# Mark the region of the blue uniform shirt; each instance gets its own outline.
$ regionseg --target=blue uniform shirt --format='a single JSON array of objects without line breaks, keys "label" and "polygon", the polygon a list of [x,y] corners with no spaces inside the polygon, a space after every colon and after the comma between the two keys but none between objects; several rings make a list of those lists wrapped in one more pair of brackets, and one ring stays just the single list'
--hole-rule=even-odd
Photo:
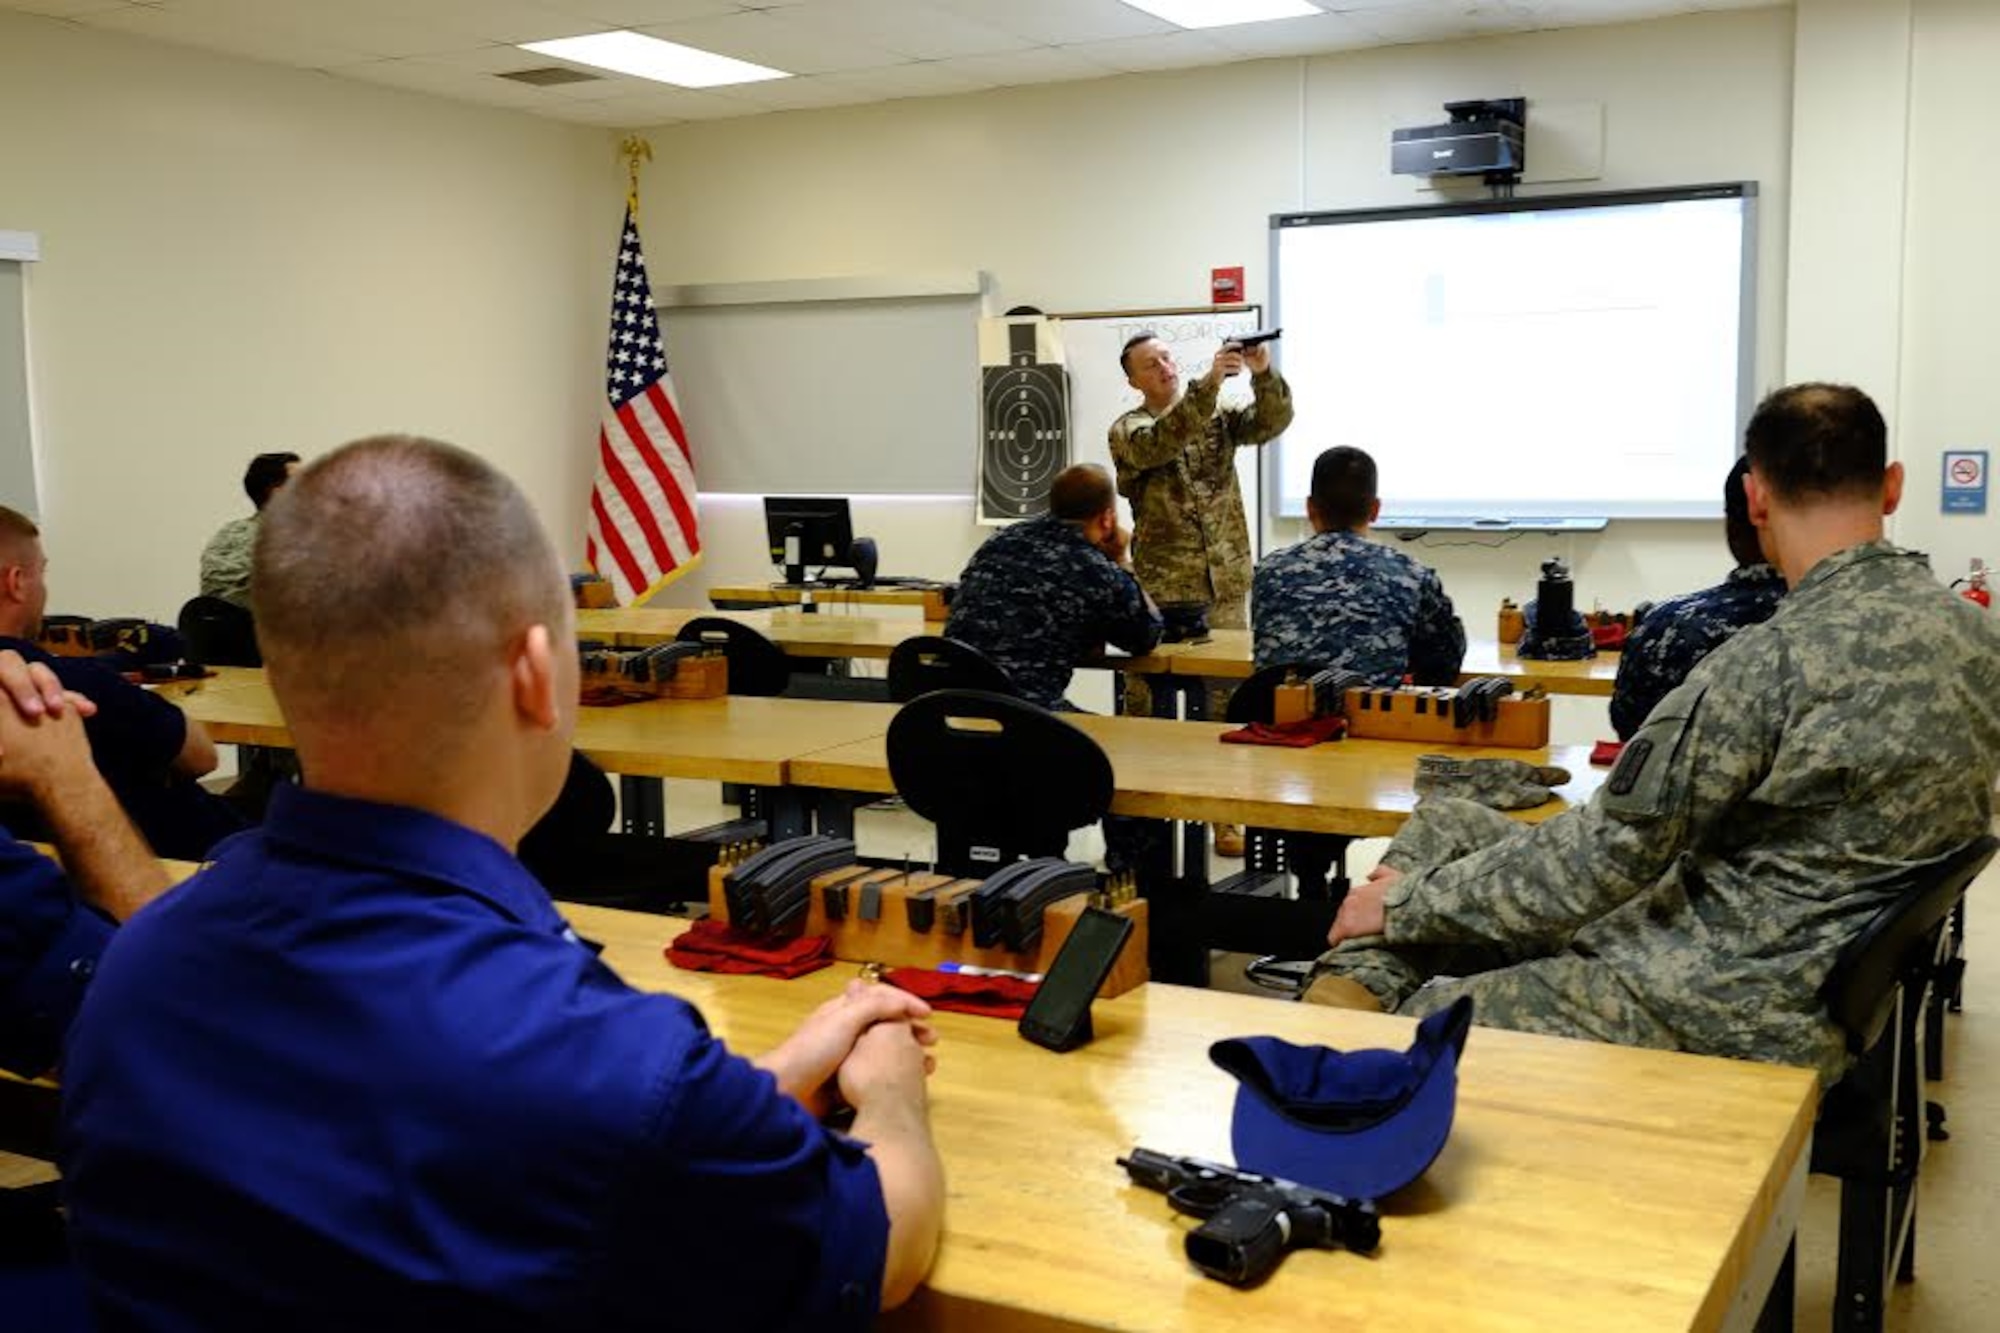
[{"label": "blue uniform shirt", "polygon": [[0,829],[0,1067],[27,1078],[39,1075],[57,1066],[63,1038],[82,1000],[85,987],[114,928],[108,920],[77,899],[60,869],[48,858]]},{"label": "blue uniform shirt", "polygon": [[194,779],[171,769],[186,741],[187,717],[177,706],[128,681],[113,667],[92,657],[55,657],[29,641],[0,636],[0,649],[12,649],[29,661],[46,664],[67,689],[91,699],[98,711],[84,723],[96,766],[124,810],[157,855],[186,860],[204,860],[216,842],[243,828],[246,823],[230,804],[200,787]]},{"label": "blue uniform shirt", "polygon": [[1766,563],[1735,568],[1721,584],[1655,604],[1628,636],[1619,665],[1610,706],[1610,718],[1619,739],[1630,739],[1661,699],[1681,684],[1695,665],[1742,628],[1765,622],[1775,613],[1787,589],[1781,574]]},{"label": "blue uniform shirt", "polygon": [[1312,663],[1359,672],[1378,685],[1394,686],[1409,672],[1419,684],[1455,685],[1467,646],[1463,628],[1436,572],[1410,557],[1352,531],[1330,530],[1268,555],[1257,565],[1251,589],[1255,664],[1260,668],[1280,663]]},{"label": "blue uniform shirt", "polygon": [[725,1050],[686,1002],[630,989],[578,941],[529,872],[491,839],[425,813],[284,786],[275,792],[265,826],[223,843],[215,865],[131,918],[106,952],[71,1036],[60,1148],[74,1246],[103,1329],[220,1330],[865,1329],[878,1307],[889,1223],[877,1172],[859,1145],[821,1127],[765,1073]]},{"label": "blue uniform shirt", "polygon": [[1146,653],[1157,645],[1163,628],[1158,614],[1148,606],[1137,579],[1092,545],[1078,526],[1050,515],[1013,524],[986,540],[963,572],[944,634],[977,649],[1005,669],[1024,698],[1046,708],[1064,705],[1063,697],[1077,664],[1109,643],[1131,654]]}]

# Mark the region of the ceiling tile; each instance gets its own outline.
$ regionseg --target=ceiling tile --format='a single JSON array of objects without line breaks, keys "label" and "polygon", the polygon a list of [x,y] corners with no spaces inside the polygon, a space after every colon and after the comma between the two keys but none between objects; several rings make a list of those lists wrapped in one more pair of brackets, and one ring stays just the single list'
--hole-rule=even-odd
[{"label": "ceiling tile", "polygon": [[896,52],[908,59],[938,59],[1022,49],[1032,44],[1028,39],[913,0],[814,0],[810,3],[770,11],[771,19],[823,37],[836,37],[866,42]]},{"label": "ceiling tile", "polygon": [[385,58],[433,54],[478,44],[476,36],[400,16],[385,9],[346,4],[331,5],[319,0],[161,0],[161,10],[174,17],[208,25],[243,25],[263,29],[305,45],[324,45]]},{"label": "ceiling tile", "polygon": [[1308,55],[1324,52],[1355,49],[1377,44],[1378,38],[1354,18],[1336,13],[1239,25],[1203,31],[1204,37],[1244,56],[1269,57]]},{"label": "ceiling tile", "polygon": [[130,0],[0,0],[0,9],[10,9],[32,14],[61,18],[72,18],[96,12],[131,7]]},{"label": "ceiling tile", "polygon": [[346,9],[421,21],[428,25],[490,42],[513,43],[546,40],[603,31],[615,26],[602,20],[578,17],[539,0],[314,0],[318,3],[337,3]]},{"label": "ceiling tile", "polygon": [[958,61],[941,62],[912,62],[872,69],[831,73],[815,76],[822,82],[867,90],[884,99],[948,95],[982,90],[994,86],[996,81],[979,77],[961,68]]},{"label": "ceiling tile", "polygon": [[1038,47],[1022,51],[962,57],[946,62],[947,67],[998,86],[1009,86],[1107,77],[1120,72],[1115,68],[1077,53],[1075,48]]},{"label": "ceiling tile", "polygon": [[814,76],[729,86],[715,90],[716,96],[744,104],[748,111],[791,110],[857,104],[883,100],[851,82],[837,84],[822,77]]},{"label": "ceiling tile", "polygon": [[934,7],[953,12],[1044,45],[1058,46],[1083,42],[1181,31],[1175,25],[1114,0],[928,0]]},{"label": "ceiling tile", "polygon": [[313,68],[360,62],[373,53],[297,38],[256,24],[216,20],[200,21],[161,9],[135,7],[87,14],[79,20],[91,26],[281,64]]},{"label": "ceiling tile", "polygon": [[1245,57],[1214,41],[1209,34],[1190,31],[1178,31],[1167,34],[1085,43],[1065,48],[1091,61],[1116,70],[1135,72],[1238,61]]},{"label": "ceiling tile", "polygon": [[573,16],[584,17],[615,27],[633,28],[716,16],[740,11],[744,6],[729,0],[542,0],[542,2]]},{"label": "ceiling tile", "polygon": [[864,40],[793,25],[772,14],[747,12],[740,14],[644,28],[651,35],[796,74],[807,74],[878,67],[908,62],[910,57]]}]

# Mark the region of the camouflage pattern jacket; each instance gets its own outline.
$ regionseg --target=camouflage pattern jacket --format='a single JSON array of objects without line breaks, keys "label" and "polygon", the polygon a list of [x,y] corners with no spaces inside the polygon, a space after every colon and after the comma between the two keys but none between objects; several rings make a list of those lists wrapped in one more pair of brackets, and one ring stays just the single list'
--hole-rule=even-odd
[{"label": "camouflage pattern jacket", "polygon": [[1356,671],[1385,686],[1399,684],[1407,670],[1419,684],[1455,685],[1467,646],[1464,630],[1437,574],[1409,556],[1352,531],[1328,531],[1268,555],[1256,568],[1252,586],[1252,623],[1257,667],[1284,662],[1313,663]]},{"label": "camouflage pattern jacket", "polygon": [[1742,628],[1769,620],[1786,593],[1782,575],[1767,563],[1735,568],[1721,584],[1655,604],[1628,637],[1620,662],[1610,706],[1610,720],[1620,740],[1631,737],[1659,700],[1682,682],[1696,664]]},{"label": "camouflage pattern jacket", "polygon": [[199,584],[201,595],[218,597],[249,611],[252,549],[258,528],[258,514],[226,523],[212,538],[201,555]]},{"label": "camouflage pattern jacket", "polygon": [[983,543],[962,574],[944,634],[974,647],[1005,669],[1024,698],[1044,707],[1068,706],[1063,697],[1076,665],[1108,643],[1133,654],[1148,652],[1160,641],[1161,619],[1147,604],[1136,578],[1091,544],[1078,527],[1049,515],[1006,527]]},{"label": "camouflage pattern jacket", "polygon": [[1239,603],[1249,588],[1251,549],[1244,505],[1234,466],[1237,447],[1270,442],[1290,424],[1293,413],[1289,388],[1275,370],[1251,377],[1255,400],[1250,407],[1217,411],[1217,393],[1199,379],[1189,384],[1181,400],[1157,418],[1142,405],[1120,417],[1110,428],[1110,449],[1116,468],[1118,492],[1130,501],[1134,518],[1133,562],[1141,584],[1160,602]]},{"label": "camouflage pattern jacket", "polygon": [[1838,951],[1886,903],[1853,890],[1857,881],[1938,857],[1989,829],[2000,748],[2000,633],[1986,612],[1939,587],[1924,556],[1872,541],[1821,560],[1765,623],[1732,636],[1654,709],[1593,801],[1471,856],[1401,878],[1386,894],[1389,945],[1498,941],[1533,952],[1566,945],[1614,968],[1637,1002],[1694,1052],[1815,1066],[1830,1083],[1846,1065],[1844,1044],[1816,994]]}]

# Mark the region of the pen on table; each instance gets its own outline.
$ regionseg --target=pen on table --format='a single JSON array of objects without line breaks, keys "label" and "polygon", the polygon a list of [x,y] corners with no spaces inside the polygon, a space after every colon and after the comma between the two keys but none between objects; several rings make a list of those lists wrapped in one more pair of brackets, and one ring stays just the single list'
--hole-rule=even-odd
[{"label": "pen on table", "polygon": [[1006,977],[1033,983],[1040,983],[1043,979],[1043,974],[1035,973],[1025,973],[1003,969],[990,968],[948,961],[937,964],[936,971],[971,976],[983,976]]}]

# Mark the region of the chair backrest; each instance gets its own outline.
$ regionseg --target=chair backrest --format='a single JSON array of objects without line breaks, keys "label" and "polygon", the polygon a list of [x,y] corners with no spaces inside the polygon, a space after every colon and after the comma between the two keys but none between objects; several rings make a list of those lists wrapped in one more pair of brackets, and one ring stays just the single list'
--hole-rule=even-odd
[{"label": "chair backrest", "polygon": [[1294,672],[1303,682],[1325,668],[1323,663],[1275,663],[1257,670],[1235,687],[1227,706],[1225,720],[1231,724],[1246,725],[1253,722],[1269,723],[1273,720],[1274,690]]},{"label": "chair backrest", "polygon": [[889,769],[897,792],[913,811],[937,825],[939,871],[979,877],[1023,857],[1062,856],[1070,831],[1101,818],[1112,800],[1113,776],[1110,761],[1095,741],[1069,722],[1026,701],[983,691],[947,690],[926,694],[901,707],[886,735]]},{"label": "chair backrest", "polygon": [[251,614],[241,607],[217,597],[202,595],[189,600],[179,611],[177,627],[193,659],[205,665],[259,667],[263,665]]},{"label": "chair backrest", "polygon": [[1011,696],[1019,693],[1004,668],[970,645],[938,635],[918,635],[897,644],[888,660],[887,681],[891,701],[904,704],[923,694],[943,689],[970,689]]},{"label": "chair backrest", "polygon": [[1985,834],[1940,857],[1857,885],[1854,892],[1886,897],[1890,900],[1840,951],[1819,992],[1833,1021],[1844,1030],[1850,1052],[1859,1055],[1881,1035],[1892,1011],[1897,985],[1915,970],[1929,966],[1933,934],[1956,905],[1970,883],[2000,847],[2000,839]]},{"label": "chair backrest", "polygon": [[753,627],[720,617],[702,616],[686,622],[676,636],[679,641],[704,642],[721,647],[728,661],[728,683],[730,694],[750,696],[774,696],[784,693],[790,680],[790,662],[781,648]]}]

